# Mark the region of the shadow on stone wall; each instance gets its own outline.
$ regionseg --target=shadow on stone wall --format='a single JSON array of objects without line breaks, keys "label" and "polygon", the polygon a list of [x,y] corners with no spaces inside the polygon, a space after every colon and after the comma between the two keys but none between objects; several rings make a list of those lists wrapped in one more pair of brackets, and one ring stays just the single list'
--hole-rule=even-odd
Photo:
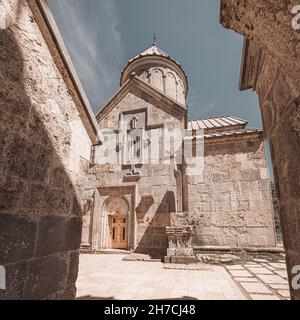
[{"label": "shadow on stone wall", "polygon": [[[166,233],[166,227],[170,225],[171,213],[176,211],[176,202],[174,192],[170,191],[167,191],[164,196],[149,224],[145,229],[141,238],[135,251],[136,253],[149,254],[153,258],[161,258],[165,256],[167,252],[168,244],[168,239]],[[142,228],[140,225],[138,228]]]},{"label": "shadow on stone wall", "polygon": [[[24,77],[23,59],[21,51],[13,34],[9,29],[0,31],[0,187],[0,264],[6,268],[7,279],[6,283],[7,289],[0,292],[0,299],[17,299],[72,298],[76,295],[75,282],[77,278],[79,249],[81,237],[81,212],[72,183],[67,174],[53,143],[58,132],[57,128],[53,126],[51,139],[44,126],[47,116],[42,104],[48,96],[40,96],[39,85],[34,78]],[[41,102],[34,101],[27,96],[24,83],[36,92],[36,98]],[[68,150],[68,141],[61,149]]]}]

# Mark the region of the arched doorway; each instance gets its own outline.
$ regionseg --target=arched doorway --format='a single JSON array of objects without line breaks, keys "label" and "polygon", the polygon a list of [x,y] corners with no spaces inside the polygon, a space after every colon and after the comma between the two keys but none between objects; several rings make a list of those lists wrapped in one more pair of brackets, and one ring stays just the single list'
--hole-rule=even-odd
[{"label": "arched doorway", "polygon": [[122,197],[118,196],[113,196],[106,201],[104,205],[105,214],[108,219],[108,231],[107,229],[108,240],[107,238],[108,247],[112,249],[128,249],[128,227],[129,209],[129,205],[126,199]]}]

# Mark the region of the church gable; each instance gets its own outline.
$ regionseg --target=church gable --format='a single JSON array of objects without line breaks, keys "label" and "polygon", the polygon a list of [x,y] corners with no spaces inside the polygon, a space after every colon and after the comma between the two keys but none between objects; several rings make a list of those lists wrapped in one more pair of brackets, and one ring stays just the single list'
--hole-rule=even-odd
[{"label": "church gable", "polygon": [[163,124],[172,124],[177,127],[184,127],[186,115],[186,108],[177,104],[176,102],[170,99],[156,89],[145,83],[139,79],[133,79],[119,90],[112,100],[96,115],[101,128],[108,128],[117,129],[121,118],[129,123],[132,120],[136,119],[138,127],[144,127],[148,129],[165,126]]}]

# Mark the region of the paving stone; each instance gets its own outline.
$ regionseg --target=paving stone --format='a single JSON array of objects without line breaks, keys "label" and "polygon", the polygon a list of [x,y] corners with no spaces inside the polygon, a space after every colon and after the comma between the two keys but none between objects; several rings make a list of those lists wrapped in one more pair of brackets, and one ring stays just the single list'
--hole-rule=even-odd
[{"label": "paving stone", "polygon": [[263,274],[270,275],[274,274],[273,272],[265,268],[249,268],[251,267],[247,268],[253,273],[257,275],[258,274]]},{"label": "paving stone", "polygon": [[244,267],[240,265],[233,265],[231,266],[227,266],[227,269],[230,270],[244,270]]},{"label": "paving stone", "polygon": [[252,277],[252,274],[246,270],[229,270],[233,277]]},{"label": "paving stone", "polygon": [[248,293],[263,294],[267,294],[272,293],[264,284],[260,283],[247,283],[241,282],[240,284]]},{"label": "paving stone", "polygon": [[288,290],[278,290],[278,293],[285,298],[290,298],[290,291]]},{"label": "paving stone", "polygon": [[262,263],[262,265],[268,269],[274,271],[272,270],[277,270],[275,268],[266,263]]},{"label": "paving stone", "polygon": [[247,265],[252,266],[257,266],[255,265],[259,266],[261,265],[255,262],[248,262],[244,265],[247,266]]},{"label": "paving stone", "polygon": [[208,299],[245,300],[246,298],[242,291],[231,277],[225,268],[221,266],[213,266],[208,270],[171,270],[163,268],[163,263],[134,262],[122,261],[125,255],[104,254],[94,255],[88,255],[80,254],[79,273],[77,284],[77,296],[80,300],[87,296],[91,299],[104,298],[129,300],[135,299],[141,300],[146,299],[156,300],[157,299]]},{"label": "paving stone", "polygon": [[271,284],[285,284],[288,282],[279,276],[277,275],[257,275],[257,277],[261,279],[264,283]]},{"label": "paving stone", "polygon": [[254,259],[255,262],[262,262],[266,263],[269,261],[265,259]]},{"label": "paving stone", "polygon": [[258,282],[260,281],[256,278],[247,278],[243,277],[245,278],[239,277],[235,277],[234,280],[238,282]]},{"label": "paving stone", "polygon": [[287,272],[283,270],[275,270],[274,272],[280,276],[285,279],[287,279]]},{"label": "paving stone", "polygon": [[286,264],[282,263],[270,263],[268,264],[276,269],[285,270],[286,268]]},{"label": "paving stone", "polygon": [[281,300],[280,298],[275,295],[269,295],[255,294],[251,294],[250,297],[254,300]]},{"label": "paving stone", "polygon": [[287,284],[269,284],[269,285],[272,289],[279,290],[289,290],[289,285]]},{"label": "paving stone", "polygon": [[254,264],[246,263],[248,264],[244,265],[244,267],[249,268],[260,268],[263,266],[261,264],[253,263]]}]

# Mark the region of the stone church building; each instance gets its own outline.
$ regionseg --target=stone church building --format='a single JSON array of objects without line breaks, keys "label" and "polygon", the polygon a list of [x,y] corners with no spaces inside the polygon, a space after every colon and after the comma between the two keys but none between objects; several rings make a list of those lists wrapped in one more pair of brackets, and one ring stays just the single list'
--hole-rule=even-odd
[{"label": "stone church building", "polygon": [[[75,298],[80,246],[92,252],[115,248],[147,253],[176,254],[176,246],[189,246],[192,250],[213,249],[251,248],[264,250],[275,246],[274,224],[263,134],[261,130],[247,129],[247,122],[231,116],[189,121],[185,99],[188,93],[187,78],[179,64],[155,46],[130,61],[121,76],[121,88],[95,117],[46,0],[0,0],[0,265],[5,268],[8,289],[0,291],[0,299],[70,299]],[[292,16],[288,11],[284,0],[278,1],[273,6],[258,0],[249,1],[221,0],[221,24],[246,36],[242,64],[240,90],[256,90],[259,97],[265,136],[269,139],[277,194],[279,198],[284,245],[290,281],[294,278],[293,267],[299,264],[299,186],[298,179],[300,170],[299,125],[299,51],[296,45],[299,34],[290,27]],[[186,133],[187,149],[193,149],[204,142],[204,157],[200,161],[204,171],[195,172],[172,150],[166,155],[160,133],[165,128]],[[105,143],[112,131],[116,133],[125,131],[123,139],[115,144]],[[101,163],[101,154],[119,158],[123,161]],[[299,292],[289,281],[292,299],[299,299]],[[98,136],[100,128],[108,128],[109,135]],[[125,152],[128,144],[133,146],[132,153]],[[262,10],[271,13],[262,16]],[[150,161],[144,161],[148,152]],[[159,147],[158,154],[151,151]],[[173,160],[166,163],[165,158]]]},{"label": "stone church building", "polygon": [[[181,65],[164,52],[155,43],[150,48],[128,62],[121,74],[120,88],[110,100],[95,116],[103,133],[105,143],[93,146],[87,186],[82,239],[82,248],[94,252],[99,250],[114,249],[130,250],[140,253],[165,255],[173,239],[167,231],[171,226],[183,227],[191,234],[187,245],[195,249],[208,248],[270,248],[276,245],[272,200],[265,150],[263,130],[246,128],[248,122],[233,116],[223,116],[207,119],[189,120],[186,99],[188,92],[188,79]],[[193,172],[182,157],[183,152],[174,149],[175,141],[171,139],[166,152],[163,130],[170,132],[178,131],[183,134],[183,140],[194,154],[198,144],[203,146],[203,157],[198,159],[204,168],[198,172]],[[115,134],[119,137],[110,141],[110,135]],[[105,156],[110,156],[110,160],[102,162]],[[120,132],[126,132],[120,139]],[[199,143],[198,134],[202,137]],[[112,157],[119,161],[111,161]]]}]

